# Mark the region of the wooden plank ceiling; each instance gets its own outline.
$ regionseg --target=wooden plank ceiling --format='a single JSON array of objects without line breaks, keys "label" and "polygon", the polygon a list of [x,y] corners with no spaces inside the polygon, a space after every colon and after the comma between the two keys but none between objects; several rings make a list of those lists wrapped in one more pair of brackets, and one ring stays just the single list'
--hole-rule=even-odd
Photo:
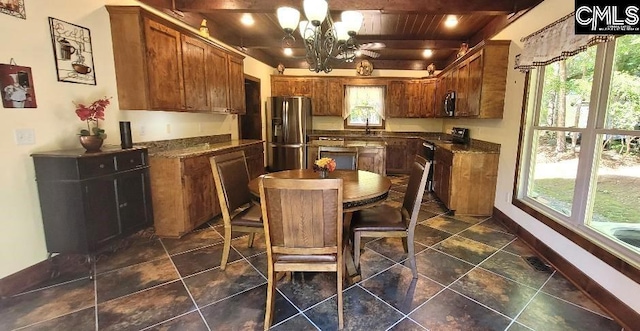
[{"label": "wooden plank ceiling", "polygon": [[[424,70],[429,63],[434,63],[437,69],[441,69],[454,60],[458,49],[464,41],[472,47],[484,39],[488,39],[542,1],[538,0],[340,0],[328,0],[332,18],[339,20],[340,13],[345,10],[358,10],[364,14],[364,23],[357,36],[358,43],[384,43],[384,48],[374,49],[380,56],[374,59],[363,54],[362,58],[371,61],[375,69],[399,69]],[[275,12],[279,6],[289,6],[299,9],[303,18],[302,0],[141,0],[146,3],[198,29],[203,18],[207,19],[207,23],[211,36],[237,48],[248,55],[275,67],[280,63],[289,68],[308,68],[304,58],[304,47],[298,32],[294,32],[296,39],[292,56],[283,55],[282,40],[284,33],[280,27]],[[455,28],[448,28],[443,25],[447,15],[456,15],[459,22]],[[255,22],[252,26],[244,26],[239,20],[246,13],[250,13]],[[340,63],[333,68],[355,68],[355,63]],[[424,48],[433,49],[433,54],[429,59],[422,56]]]}]

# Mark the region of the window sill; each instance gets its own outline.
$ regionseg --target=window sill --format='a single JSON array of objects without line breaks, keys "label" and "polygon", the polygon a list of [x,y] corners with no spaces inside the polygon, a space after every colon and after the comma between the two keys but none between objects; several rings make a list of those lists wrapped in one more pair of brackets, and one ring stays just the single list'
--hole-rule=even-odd
[{"label": "window sill", "polygon": [[577,245],[590,253],[607,264],[614,269],[640,284],[640,268],[623,256],[624,254],[618,252],[614,249],[606,247],[596,241],[606,241],[601,239],[605,237],[594,230],[589,229],[589,232],[594,232],[594,237],[586,233],[582,233],[581,229],[571,227],[555,220],[527,204],[521,200],[513,199],[512,204],[565,237]]}]

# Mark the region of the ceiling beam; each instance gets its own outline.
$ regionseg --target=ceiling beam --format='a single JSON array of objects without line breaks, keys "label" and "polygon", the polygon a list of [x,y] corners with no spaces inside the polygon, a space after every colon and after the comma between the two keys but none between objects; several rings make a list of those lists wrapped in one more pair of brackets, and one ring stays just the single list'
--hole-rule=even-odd
[{"label": "ceiling beam", "polygon": [[[384,13],[403,12],[438,14],[474,14],[496,15],[507,14],[520,9],[531,7],[538,3],[538,0],[521,0],[517,1],[509,0],[432,0],[428,1],[420,0],[370,0],[364,1],[342,0],[330,0],[330,10],[378,10]],[[220,10],[241,12],[264,13],[273,13],[277,7],[286,6],[297,8],[302,8],[302,0],[279,0],[273,1],[251,0],[174,0],[176,9],[191,12],[211,12]]]},{"label": "ceiling beam", "polygon": [[[459,49],[463,40],[409,40],[403,39],[393,40],[389,40],[382,38],[368,38],[365,36],[362,37],[358,36],[357,40],[359,44],[372,43],[380,42],[385,44],[387,49],[412,49],[421,50],[427,48],[435,50],[440,49],[455,50]],[[250,38],[242,40],[242,46],[249,48],[262,49],[282,48],[282,38]],[[301,38],[297,38],[292,48],[305,48]]]},{"label": "ceiling beam", "polygon": [[[419,60],[387,60],[367,59],[373,64],[374,70],[382,69],[395,70],[426,70],[427,65],[433,61],[426,62]],[[308,64],[304,60],[294,59],[282,59],[281,63],[287,68],[305,69],[308,68]],[[355,70],[356,65],[361,60],[357,60],[352,63],[336,63],[332,65],[333,69],[351,69]],[[434,64],[439,71],[446,66],[447,62],[445,61],[434,61]]]}]

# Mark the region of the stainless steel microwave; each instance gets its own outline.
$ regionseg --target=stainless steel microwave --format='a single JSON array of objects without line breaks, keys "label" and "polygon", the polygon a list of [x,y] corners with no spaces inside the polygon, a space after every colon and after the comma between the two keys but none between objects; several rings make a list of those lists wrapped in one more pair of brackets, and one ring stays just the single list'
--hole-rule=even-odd
[{"label": "stainless steel microwave", "polygon": [[455,106],[456,92],[451,90],[446,92],[444,99],[444,114],[451,117],[454,116],[455,112]]}]

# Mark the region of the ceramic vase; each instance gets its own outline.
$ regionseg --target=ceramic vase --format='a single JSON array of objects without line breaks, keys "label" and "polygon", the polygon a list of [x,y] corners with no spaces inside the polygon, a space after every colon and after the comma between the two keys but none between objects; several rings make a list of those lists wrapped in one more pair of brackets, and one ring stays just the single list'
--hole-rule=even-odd
[{"label": "ceramic vase", "polygon": [[319,172],[320,179],[321,178],[328,178],[329,174],[329,171],[326,169],[321,169]]}]

